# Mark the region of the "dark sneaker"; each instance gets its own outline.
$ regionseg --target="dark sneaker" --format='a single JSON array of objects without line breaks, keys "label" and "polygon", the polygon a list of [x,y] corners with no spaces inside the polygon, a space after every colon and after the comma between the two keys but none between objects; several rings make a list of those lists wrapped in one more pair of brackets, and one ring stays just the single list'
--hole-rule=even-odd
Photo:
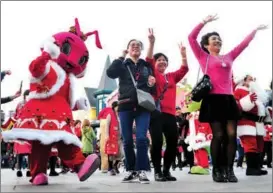
[{"label": "dark sneaker", "polygon": [[164,178],[165,176],[166,181],[176,181],[177,179],[173,176],[172,176],[170,172],[163,172]]},{"label": "dark sneaker", "polygon": [[140,171],[138,175],[139,179],[139,182],[142,184],[149,184],[150,183],[149,179],[148,179],[145,171]]},{"label": "dark sneaker", "polygon": [[115,170],[113,169],[109,171],[109,173],[111,176],[115,176],[116,174]]},{"label": "dark sneaker", "polygon": [[123,180],[122,179],[122,183],[128,183],[133,181],[137,179],[137,173],[133,171],[127,171]]}]

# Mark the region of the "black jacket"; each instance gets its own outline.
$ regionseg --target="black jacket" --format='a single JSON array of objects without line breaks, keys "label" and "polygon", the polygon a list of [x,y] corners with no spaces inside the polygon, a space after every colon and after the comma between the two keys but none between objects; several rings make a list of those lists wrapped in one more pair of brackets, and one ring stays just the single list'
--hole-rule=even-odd
[{"label": "black jacket", "polygon": [[148,79],[149,75],[153,75],[152,69],[150,64],[145,61],[146,60],[140,59],[138,60],[137,64],[133,64],[135,63],[130,59],[119,58],[119,59],[114,60],[111,65],[107,70],[107,76],[113,79],[119,78],[119,98],[118,96],[119,104],[119,111],[133,110],[134,108],[141,109],[143,109],[138,106],[136,91],[132,80],[129,72],[127,66],[129,66],[136,80],[137,74],[139,74],[139,77],[137,81],[137,85],[138,89],[140,89],[149,93],[152,94],[155,92],[155,86],[151,87],[148,86]]}]

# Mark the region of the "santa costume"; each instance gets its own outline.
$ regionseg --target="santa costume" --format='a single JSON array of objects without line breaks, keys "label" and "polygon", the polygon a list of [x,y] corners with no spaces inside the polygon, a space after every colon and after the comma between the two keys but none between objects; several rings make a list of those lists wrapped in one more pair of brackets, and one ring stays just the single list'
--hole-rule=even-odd
[{"label": "santa costume", "polygon": [[69,32],[61,32],[54,35],[45,42],[41,48],[42,54],[30,63],[29,69],[31,74],[29,100],[24,106],[18,119],[12,130],[3,132],[3,138],[5,141],[16,140],[26,140],[31,142],[32,150],[30,157],[31,169],[31,182],[35,185],[43,185],[48,184],[48,179],[46,173],[48,160],[52,147],[55,146],[58,150],[59,157],[63,160],[66,165],[75,170],[80,181],[84,181],[88,178],[95,172],[99,165],[100,161],[97,155],[93,154],[85,158],[81,151],[81,142],[72,130],[73,124],[72,110],[78,110],[82,109],[86,110],[88,106],[86,99],[75,100],[75,92],[74,87],[76,83],[74,79],[83,77],[87,65],[89,54],[88,50],[84,42],[89,35],[96,34],[96,46],[101,48],[97,31],[92,32],[85,34],[82,33],[77,19],[75,19],[75,26],[71,27]]},{"label": "santa costume", "polygon": [[[252,175],[256,176],[263,175],[267,174],[267,171],[261,170],[261,154],[263,151],[264,143],[263,138],[265,135],[264,121],[266,117],[266,109],[264,104],[267,99],[266,95],[263,90],[259,88],[256,82],[252,81],[249,83],[250,87],[243,86],[242,81],[236,88],[234,94],[238,105],[241,110],[241,120],[238,121],[237,132],[238,137],[240,137],[242,144],[245,153],[247,166],[246,175]],[[253,95],[257,95],[257,99],[255,96]]]},{"label": "santa costume", "polygon": [[210,146],[212,135],[211,129],[208,123],[200,123],[198,119],[198,112],[194,112],[193,114],[192,112],[192,116],[189,121],[189,125],[190,131],[189,135],[185,140],[185,142],[189,144],[188,151],[194,151],[195,161],[196,159],[196,165],[191,168],[190,174],[200,174],[205,175],[209,174],[209,157],[208,150]]},{"label": "santa costume", "polygon": [[99,114],[98,119],[106,119],[107,123],[106,130],[106,135],[107,141],[105,142],[105,146],[104,153],[108,155],[108,169],[110,173],[110,175],[115,175],[119,173],[117,166],[117,164],[121,161],[122,157],[122,145],[121,136],[118,118],[116,112],[111,107],[107,107],[102,110]]}]

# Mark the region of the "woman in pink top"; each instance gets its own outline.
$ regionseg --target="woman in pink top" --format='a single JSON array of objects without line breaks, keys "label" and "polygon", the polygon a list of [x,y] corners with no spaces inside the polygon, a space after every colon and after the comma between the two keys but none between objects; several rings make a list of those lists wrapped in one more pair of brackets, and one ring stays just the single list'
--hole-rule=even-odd
[{"label": "woman in pink top", "polygon": [[[257,31],[266,29],[266,26],[262,25],[251,32],[242,42],[229,52],[223,55],[219,55],[222,45],[222,41],[219,34],[216,32],[207,33],[202,37],[200,45],[197,41],[197,37],[202,28],[208,23],[217,19],[216,15],[214,16],[209,16],[195,27],[188,37],[190,45],[198,61],[203,72],[210,76],[213,88],[208,96],[203,99],[200,111],[199,122],[209,122],[213,132],[213,138],[211,144],[211,152],[213,167],[213,172],[212,176],[214,181],[219,182],[237,182],[238,180],[234,174],[233,166],[236,150],[236,135],[237,121],[239,118],[239,110],[237,107],[236,102],[233,96],[232,81],[232,68],[233,62],[242,52],[248,45],[254,37]],[[207,61],[208,61],[207,73],[205,70]]]}]

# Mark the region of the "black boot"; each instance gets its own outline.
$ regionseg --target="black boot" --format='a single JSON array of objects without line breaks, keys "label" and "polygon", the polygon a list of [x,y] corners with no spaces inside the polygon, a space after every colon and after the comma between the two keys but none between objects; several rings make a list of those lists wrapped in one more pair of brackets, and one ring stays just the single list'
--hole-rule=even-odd
[{"label": "black boot", "polygon": [[238,181],[238,180],[234,173],[233,166],[231,166],[227,168],[227,178],[228,182],[237,183]]},{"label": "black boot", "polygon": [[163,176],[162,172],[156,172],[154,175],[155,182],[156,181],[161,182],[165,182],[166,180],[167,179]]},{"label": "black boot", "polygon": [[26,173],[27,178],[28,177],[31,177],[31,172],[28,170]]},{"label": "black boot", "polygon": [[246,162],[247,166],[246,173],[247,176],[260,176],[261,174],[260,168],[259,157],[257,157],[257,154],[253,152],[248,152],[244,155],[246,155]]},{"label": "black boot", "polygon": [[228,167],[222,167],[221,170],[221,175],[223,176],[224,182],[228,182]]},{"label": "black boot", "polygon": [[166,181],[176,181],[177,180],[174,176],[173,177],[169,171],[169,169],[168,169],[165,167],[164,166],[163,173],[164,178],[165,176]]},{"label": "black boot", "polygon": [[[262,166],[263,164],[262,154],[261,153],[257,153],[257,162],[259,162],[259,164],[257,166],[261,173],[261,175],[266,175],[269,173],[265,170],[262,170],[261,164]],[[258,167],[259,166],[261,167]]]},{"label": "black boot", "polygon": [[218,182],[226,182],[225,178],[224,177],[223,173],[220,168],[213,167],[212,171],[212,175],[213,181]]},{"label": "black boot", "polygon": [[51,156],[49,160],[50,170],[49,176],[59,176],[59,172],[58,174],[55,169],[57,160],[57,157],[55,156]]},{"label": "black boot", "polygon": [[18,170],[16,174],[18,178],[19,177],[22,177],[23,175],[21,170]]}]

